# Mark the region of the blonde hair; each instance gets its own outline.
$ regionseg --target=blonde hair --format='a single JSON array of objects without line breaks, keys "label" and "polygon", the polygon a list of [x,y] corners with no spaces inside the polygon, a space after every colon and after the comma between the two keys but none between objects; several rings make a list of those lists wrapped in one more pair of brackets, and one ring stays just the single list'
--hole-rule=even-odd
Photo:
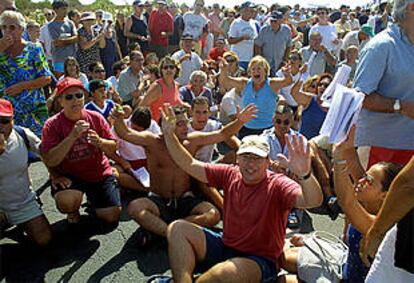
[{"label": "blonde hair", "polygon": [[229,56],[233,58],[237,60],[235,61],[239,61],[238,55],[234,52],[232,51],[227,51],[223,54],[223,58],[227,58],[225,57]]},{"label": "blonde hair", "polygon": [[254,65],[258,65],[263,67],[264,68],[267,75],[268,77],[270,74],[270,66],[266,59],[263,57],[259,55],[253,57],[250,62],[248,66],[247,72],[250,73],[251,69]]}]

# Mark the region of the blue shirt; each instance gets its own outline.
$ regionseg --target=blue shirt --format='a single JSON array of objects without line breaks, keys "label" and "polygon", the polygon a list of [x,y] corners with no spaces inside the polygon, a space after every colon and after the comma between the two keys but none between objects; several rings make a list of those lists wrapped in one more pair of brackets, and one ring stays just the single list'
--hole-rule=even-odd
[{"label": "blue shirt", "polygon": [[302,113],[302,122],[300,131],[308,140],[319,135],[319,132],[322,126],[327,114],[318,104],[316,96],[314,96],[311,101],[309,105]]},{"label": "blue shirt", "polygon": [[105,104],[103,109],[98,106],[92,101],[88,102],[85,106],[85,110],[86,109],[100,113],[105,119],[107,119],[109,115],[111,110],[115,105],[113,101],[111,100],[105,100],[104,104]]},{"label": "blue shirt", "polygon": [[359,255],[360,247],[360,242],[362,239],[362,234],[358,231],[350,224],[347,231],[346,238],[347,243],[349,250],[347,261],[344,270],[345,282],[356,283],[362,283],[364,282],[369,270],[369,268],[365,266],[361,259]]},{"label": "blue shirt", "polygon": [[[274,127],[269,129],[264,130],[261,136],[265,137],[269,145],[270,149],[269,158],[272,160],[276,160],[278,159],[277,154],[282,154],[288,157],[288,149],[286,145],[286,143],[283,149],[278,138],[276,135]],[[290,128],[289,132],[289,136],[292,137],[292,135],[296,135],[300,134],[296,131]],[[307,145],[307,142],[305,138],[306,143]]]},{"label": "blue shirt", "polygon": [[[368,95],[374,91],[385,97],[410,101],[414,103],[414,90],[413,86],[414,78],[414,46],[402,32],[398,25],[394,24],[376,36],[368,42],[361,53],[354,80],[354,88]],[[375,146],[393,149],[414,149],[414,120],[402,115],[398,113],[387,113],[373,112],[366,109],[362,109],[357,124],[356,138],[355,142],[357,146]]]},{"label": "blue shirt", "polygon": [[249,79],[241,95],[242,99],[242,103],[241,104],[243,108],[250,104],[255,104],[259,111],[256,114],[257,117],[246,123],[244,127],[251,129],[262,129],[269,128],[273,126],[272,118],[275,110],[278,99],[277,95],[270,86],[270,81],[268,78],[262,88],[257,92],[253,88],[253,83],[252,79]]}]

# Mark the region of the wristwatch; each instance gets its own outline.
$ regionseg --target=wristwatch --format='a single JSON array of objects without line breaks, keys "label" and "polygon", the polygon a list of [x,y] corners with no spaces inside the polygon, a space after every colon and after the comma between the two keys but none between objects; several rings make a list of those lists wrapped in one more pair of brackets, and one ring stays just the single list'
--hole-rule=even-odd
[{"label": "wristwatch", "polygon": [[393,105],[393,111],[399,113],[401,110],[401,104],[399,99],[396,99]]}]

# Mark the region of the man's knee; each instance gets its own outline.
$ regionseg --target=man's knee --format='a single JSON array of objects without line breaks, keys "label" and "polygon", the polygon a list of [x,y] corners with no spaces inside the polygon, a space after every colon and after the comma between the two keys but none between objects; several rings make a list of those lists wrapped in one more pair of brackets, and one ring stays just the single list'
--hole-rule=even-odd
[{"label": "man's knee", "polygon": [[56,193],[54,197],[56,202],[57,207],[61,213],[68,213],[76,211],[79,209],[82,202],[82,192],[74,190],[67,190]]},{"label": "man's knee", "polygon": [[128,205],[128,215],[132,218],[138,221],[145,218],[149,214],[153,214],[155,213],[154,208],[155,205],[148,199],[144,198],[140,198],[133,201]]},{"label": "man's knee", "polygon": [[212,207],[205,213],[207,217],[207,223],[206,223],[209,227],[213,227],[214,226],[220,221],[221,217],[221,215],[217,208],[213,207]]},{"label": "man's knee", "polygon": [[180,237],[185,236],[185,233],[187,233],[189,229],[190,223],[184,220],[178,219],[180,220],[176,220],[169,224],[167,230],[167,238],[169,241],[175,238],[176,237]]}]

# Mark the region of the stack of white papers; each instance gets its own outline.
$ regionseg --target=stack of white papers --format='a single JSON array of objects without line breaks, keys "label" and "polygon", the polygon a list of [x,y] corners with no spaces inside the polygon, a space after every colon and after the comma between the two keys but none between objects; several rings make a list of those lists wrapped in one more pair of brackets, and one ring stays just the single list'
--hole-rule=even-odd
[{"label": "stack of white papers", "polygon": [[364,94],[341,85],[337,85],[330,106],[329,110],[320,131],[320,134],[329,137],[329,144],[338,143],[345,140],[353,124],[355,124],[362,106],[362,103],[364,99]]},{"label": "stack of white papers", "polygon": [[145,167],[140,167],[139,169],[135,170],[131,169],[131,171],[133,175],[145,188],[149,188],[150,186],[150,177],[149,173],[146,169]]},{"label": "stack of white papers", "polygon": [[349,66],[344,64],[339,68],[330,84],[325,90],[321,97],[322,102],[323,100],[322,106],[325,107],[330,107],[331,102],[337,86],[341,85],[345,86],[347,83],[349,79],[350,74],[352,70],[353,69]]}]

